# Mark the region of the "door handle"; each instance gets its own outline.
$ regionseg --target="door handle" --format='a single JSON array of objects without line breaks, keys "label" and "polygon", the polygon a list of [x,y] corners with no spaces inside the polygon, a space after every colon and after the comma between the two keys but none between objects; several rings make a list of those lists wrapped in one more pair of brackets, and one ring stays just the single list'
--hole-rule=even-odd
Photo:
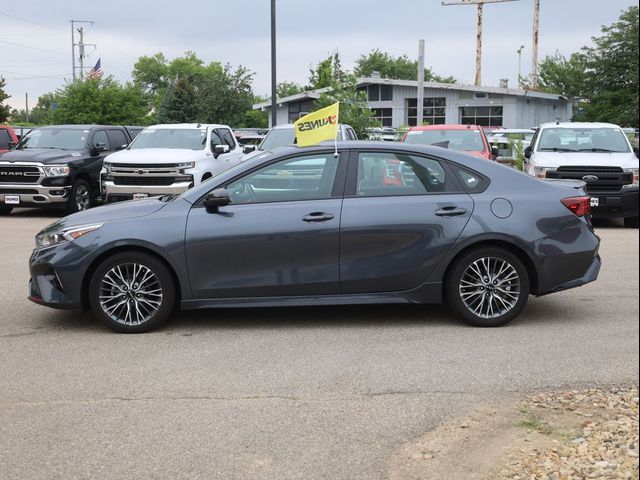
[{"label": "door handle", "polygon": [[466,209],[453,206],[447,206],[437,210],[433,213],[438,216],[450,217],[463,215],[467,213]]},{"label": "door handle", "polygon": [[330,213],[322,212],[313,212],[306,215],[302,218],[303,221],[308,222],[321,222],[333,219],[334,215]]}]

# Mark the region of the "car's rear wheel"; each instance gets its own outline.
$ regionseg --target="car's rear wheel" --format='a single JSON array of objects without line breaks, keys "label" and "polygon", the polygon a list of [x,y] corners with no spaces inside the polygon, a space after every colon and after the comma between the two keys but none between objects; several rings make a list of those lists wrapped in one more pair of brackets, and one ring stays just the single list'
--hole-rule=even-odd
[{"label": "car's rear wheel", "polygon": [[0,215],[9,215],[13,209],[13,207],[1,206],[0,207]]},{"label": "car's rear wheel", "polygon": [[168,269],[161,261],[150,255],[136,252],[122,252],[109,257],[98,266],[90,280],[89,293],[89,302],[94,315],[113,330],[124,333],[142,333],[158,327],[167,319],[174,307],[176,297],[174,281]]},{"label": "car's rear wheel", "polygon": [[67,209],[69,213],[73,213],[86,210],[91,207],[92,197],[91,198],[92,193],[89,184],[84,180],[78,179],[73,184],[70,192]]},{"label": "car's rear wheel", "polygon": [[624,218],[624,226],[627,228],[638,228],[639,226],[639,216],[634,216],[636,217],[628,217]]},{"label": "car's rear wheel", "polygon": [[464,254],[456,260],[450,269],[445,280],[445,295],[450,308],[466,322],[474,326],[489,327],[501,326],[511,321],[523,310],[528,299],[530,282],[526,268],[516,255],[502,248],[482,247]]}]

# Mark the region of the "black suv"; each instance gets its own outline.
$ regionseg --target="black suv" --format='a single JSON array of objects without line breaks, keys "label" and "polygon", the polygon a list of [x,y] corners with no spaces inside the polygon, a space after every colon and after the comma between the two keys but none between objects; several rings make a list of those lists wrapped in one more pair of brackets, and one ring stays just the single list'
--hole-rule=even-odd
[{"label": "black suv", "polygon": [[39,128],[30,132],[22,138],[13,150],[0,157],[0,214],[9,214],[14,207],[64,207],[71,213],[89,208],[95,201],[99,192],[99,176],[104,157],[110,153],[124,148],[132,141],[132,135],[126,127],[120,126],[85,125],[58,125]]}]

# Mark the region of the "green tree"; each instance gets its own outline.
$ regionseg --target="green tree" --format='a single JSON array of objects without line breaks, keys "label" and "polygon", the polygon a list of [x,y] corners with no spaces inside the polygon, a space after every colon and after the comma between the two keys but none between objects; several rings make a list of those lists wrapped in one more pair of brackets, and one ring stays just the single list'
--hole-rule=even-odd
[{"label": "green tree", "polygon": [[158,123],[192,123],[196,121],[198,113],[196,102],[196,93],[191,81],[184,77],[180,77],[172,88],[167,91],[167,96],[166,103],[158,116]]},{"label": "green tree", "polygon": [[122,85],[110,76],[109,77],[68,83],[56,92],[55,99],[57,106],[55,113],[55,123],[62,124],[88,124],[92,123],[105,124],[147,125],[150,121],[148,114],[148,100],[142,90],[137,86],[131,83]]},{"label": "green tree", "polygon": [[544,91],[552,93],[556,93],[572,97],[583,96],[589,93],[587,82],[587,59],[582,53],[573,53],[568,59],[557,51],[555,55],[546,57],[538,64],[539,88]]},{"label": "green tree", "polygon": [[9,105],[4,104],[4,101],[11,97],[4,91],[5,83],[5,79],[2,77],[0,77],[0,123],[5,122],[10,115],[11,111]]},{"label": "green tree", "polygon": [[300,93],[304,91],[304,87],[294,82],[283,81],[277,84],[276,88],[277,94],[277,98],[281,98],[293,95]]},{"label": "green tree", "polygon": [[338,53],[335,53],[323,60],[314,68],[310,69],[309,84],[309,89],[318,89],[333,86],[333,82],[340,82],[344,80],[347,74],[342,67],[340,58]]},{"label": "green tree", "polygon": [[[354,74],[359,77],[370,77],[375,72],[379,72],[380,76],[384,78],[407,80],[417,80],[418,62],[410,59],[405,55],[395,57],[378,49],[375,49],[366,55],[361,55],[356,62],[354,70]],[[456,79],[451,76],[444,77],[436,74],[429,68],[425,68],[425,81],[445,83],[455,83]]]},{"label": "green tree", "polygon": [[22,109],[18,110],[14,109],[11,115],[12,123],[17,124],[42,125],[51,123],[51,106],[55,99],[55,94],[51,92],[40,95],[36,104],[29,113],[27,122],[26,110]]}]

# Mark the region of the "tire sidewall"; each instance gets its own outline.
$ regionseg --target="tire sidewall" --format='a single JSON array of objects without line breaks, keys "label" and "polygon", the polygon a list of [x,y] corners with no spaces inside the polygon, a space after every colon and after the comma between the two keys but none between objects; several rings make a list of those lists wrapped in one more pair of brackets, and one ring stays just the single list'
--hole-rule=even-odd
[{"label": "tire sidewall", "polygon": [[[507,250],[496,247],[481,247],[464,254],[454,262],[446,276],[444,290],[446,300],[451,309],[466,322],[474,326],[485,327],[495,327],[505,325],[515,318],[524,308],[529,297],[530,283],[529,275],[525,266],[517,256]],[[477,316],[466,307],[459,294],[459,283],[463,273],[469,265],[478,259],[485,257],[493,257],[505,260],[514,267],[520,278],[520,296],[514,307],[507,313],[499,317],[488,319]]]},{"label": "tire sidewall", "polygon": [[[142,333],[156,328],[164,323],[173,310],[176,302],[176,296],[175,283],[171,274],[162,261],[148,254],[135,252],[122,252],[109,257],[99,265],[91,276],[88,293],[90,307],[95,317],[114,331],[122,333]],[[163,299],[160,307],[156,313],[150,320],[138,325],[127,325],[116,322],[103,312],[99,302],[99,289],[102,278],[114,266],[125,263],[137,263],[145,266],[152,270],[159,280],[162,290]]]},{"label": "tire sidewall", "polygon": [[79,180],[74,181],[72,187],[70,191],[68,202],[67,209],[69,213],[75,213],[82,210],[78,209],[75,197],[80,186],[85,186],[87,189],[89,197],[89,204],[87,207],[87,209],[91,208],[92,204],[92,192],[89,183],[82,179],[77,179]]}]

